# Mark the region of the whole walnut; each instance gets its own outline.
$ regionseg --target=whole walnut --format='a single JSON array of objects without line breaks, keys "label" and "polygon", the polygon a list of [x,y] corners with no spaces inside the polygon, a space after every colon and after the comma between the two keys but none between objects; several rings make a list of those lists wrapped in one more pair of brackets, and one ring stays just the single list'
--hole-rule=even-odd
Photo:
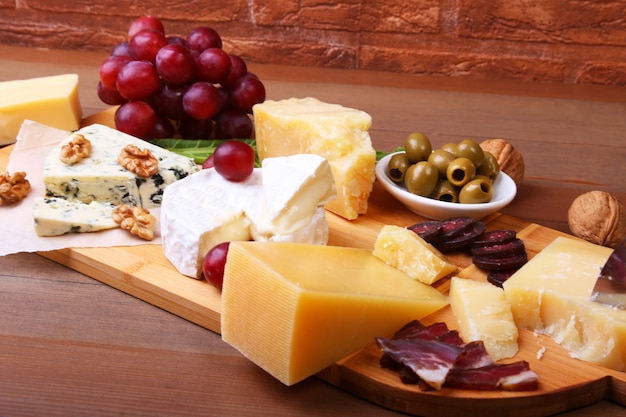
[{"label": "whole walnut", "polygon": [[622,203],[614,196],[608,192],[596,190],[584,193],[575,198],[568,211],[568,222],[570,230],[572,234],[593,243],[604,246],[615,248],[626,236],[626,215]]},{"label": "whole walnut", "polygon": [[496,159],[501,170],[511,177],[517,186],[518,187],[522,184],[525,170],[525,164],[522,154],[512,145],[507,141],[503,139],[488,139],[483,141],[479,144],[483,151],[491,153]]}]

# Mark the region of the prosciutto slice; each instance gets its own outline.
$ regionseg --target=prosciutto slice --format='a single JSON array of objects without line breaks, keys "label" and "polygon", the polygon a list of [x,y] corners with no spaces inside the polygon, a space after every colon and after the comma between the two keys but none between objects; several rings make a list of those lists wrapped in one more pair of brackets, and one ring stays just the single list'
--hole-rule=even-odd
[{"label": "prosciutto slice", "polygon": [[458,358],[463,354],[463,349],[454,345],[433,340],[415,339],[414,340],[377,338],[375,342],[394,360],[409,368],[424,381],[430,386],[436,389],[441,389],[446,380],[448,374],[453,367]]},{"label": "prosciutto slice", "polygon": [[494,363],[482,341],[475,341],[465,344],[456,330],[449,330],[446,324],[442,322],[426,326],[417,321],[412,321],[396,332],[391,339],[379,337],[375,339],[383,354],[380,361],[381,366],[398,371],[402,382],[409,384],[420,384],[429,389],[440,389],[444,387],[479,390],[536,390],[538,386],[538,377],[530,368],[529,364],[525,361],[503,364]]}]

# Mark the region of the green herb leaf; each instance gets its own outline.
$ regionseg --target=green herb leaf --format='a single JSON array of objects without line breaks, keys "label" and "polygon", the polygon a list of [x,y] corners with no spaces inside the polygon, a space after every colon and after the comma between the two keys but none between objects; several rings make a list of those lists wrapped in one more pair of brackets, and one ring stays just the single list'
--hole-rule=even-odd
[{"label": "green herb leaf", "polygon": [[[150,142],[158,146],[181,155],[193,159],[197,164],[201,164],[210,156],[214,153],[218,145],[228,140],[225,139],[183,139],[167,138],[165,139],[159,139],[151,140]],[[259,168],[260,164],[256,150],[256,143],[255,139],[233,139],[249,144],[255,151],[255,166]]]}]

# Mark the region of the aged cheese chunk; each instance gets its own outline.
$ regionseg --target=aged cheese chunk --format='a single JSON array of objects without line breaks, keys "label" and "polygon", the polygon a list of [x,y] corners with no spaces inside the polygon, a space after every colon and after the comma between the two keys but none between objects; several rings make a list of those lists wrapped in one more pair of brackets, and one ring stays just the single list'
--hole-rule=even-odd
[{"label": "aged cheese chunk", "polygon": [[507,298],[511,304],[513,315],[518,327],[537,331],[548,335],[571,352],[572,356],[617,370],[626,370],[626,311],[613,308],[591,301],[590,297],[596,280],[602,266],[611,253],[611,249],[572,238],[558,237],[505,282],[503,286]]},{"label": "aged cheese chunk", "polygon": [[[68,165],[62,162],[59,157],[61,148],[71,137],[60,143],[46,158],[43,174],[46,196],[64,198],[68,200],[88,203],[92,201],[109,202],[116,205],[123,203],[149,208],[160,206],[163,192],[167,186],[199,170],[194,161],[104,125],[94,124],[85,127],[76,132],[91,141],[92,149],[91,156],[73,165]],[[156,174],[148,178],[142,178],[118,164],[118,156],[123,148],[129,144],[137,145],[140,149],[149,149],[158,160],[159,169]]]},{"label": "aged cheese chunk", "polygon": [[515,356],[518,351],[518,329],[514,321],[510,303],[506,298],[502,289],[487,282],[482,282],[452,276],[449,293],[450,305],[455,316],[458,321],[460,334],[465,342],[475,341],[479,340],[483,341],[486,349],[494,361]]},{"label": "aged cheese chunk", "polygon": [[374,247],[373,254],[388,264],[402,271],[412,278],[427,284],[431,284],[457,270],[456,265],[448,261],[446,257],[434,247],[426,242],[415,233],[408,229],[392,225],[384,225],[378,235]]},{"label": "aged cheese chunk", "polygon": [[371,117],[365,112],[335,104],[325,103],[313,98],[292,99],[277,101],[268,100],[253,107],[257,148],[260,158],[306,153],[318,154],[328,159],[335,181],[338,197],[324,205],[326,209],[348,219],[354,219],[367,211],[367,202],[374,183],[376,156],[368,131],[371,125]]},{"label": "aged cheese chunk", "polygon": [[90,204],[86,204],[79,202],[72,202],[59,198],[36,197],[34,204],[34,211],[35,231],[40,236],[56,236],[76,232],[93,232],[110,229],[117,228],[119,225],[112,220],[112,213],[116,207],[110,203],[91,202]]},{"label": "aged cheese chunk", "polygon": [[372,343],[376,336],[389,335],[409,321],[427,316],[447,305],[447,298],[433,288],[411,279],[400,271],[385,264],[364,249],[290,243],[233,242],[230,246],[226,266],[222,296],[221,330],[223,340],[230,344],[255,363],[286,385],[292,385]]},{"label": "aged cheese chunk", "polygon": [[56,128],[71,131],[79,128],[81,117],[81,109],[78,92],[78,74],[64,74],[61,75],[0,82],[0,146],[15,142],[20,127],[25,119],[32,120]]},{"label": "aged cheese chunk", "polygon": [[263,168],[256,168],[250,177],[240,182],[232,182],[225,179],[213,169],[206,169],[189,176],[167,188],[164,195],[161,213],[161,226],[164,254],[181,274],[196,278],[200,277],[203,258],[210,249],[221,242],[250,240],[298,242],[316,244],[326,244],[328,240],[328,226],[322,204],[334,195],[333,180],[327,160],[315,154],[302,154],[286,157],[269,158],[263,161]]}]

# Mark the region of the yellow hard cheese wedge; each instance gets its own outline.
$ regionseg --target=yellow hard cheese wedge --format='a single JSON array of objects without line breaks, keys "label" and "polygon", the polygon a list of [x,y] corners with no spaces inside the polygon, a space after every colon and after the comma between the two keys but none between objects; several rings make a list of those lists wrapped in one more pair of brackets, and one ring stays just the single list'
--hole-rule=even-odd
[{"label": "yellow hard cheese wedge", "polygon": [[459,324],[459,331],[462,338],[465,342],[482,340],[487,351],[494,361],[515,356],[519,349],[518,344],[518,329],[514,321],[510,305],[502,289],[487,282],[476,281],[457,277],[452,277],[449,292],[451,308]]},{"label": "yellow hard cheese wedge", "polygon": [[325,208],[347,219],[354,219],[367,211],[367,201],[372,190],[375,177],[376,152],[373,148],[368,131],[371,125],[371,117],[365,112],[335,104],[326,103],[310,97],[301,99],[294,98],[278,101],[267,100],[262,103],[255,105],[253,109],[257,149],[260,159],[304,153],[313,153],[324,157],[329,161],[333,174],[337,193],[336,199],[327,203]]},{"label": "yellow hard cheese wedge", "polygon": [[602,266],[611,253],[611,249],[572,238],[558,237],[505,282],[503,286],[507,298],[511,304],[513,315],[518,327],[537,331],[548,335],[571,352],[572,356],[617,370],[624,370],[626,361],[626,311],[613,308],[591,301],[590,297],[597,277]]},{"label": "yellow hard cheese wedge", "polygon": [[393,225],[385,225],[380,231],[374,246],[373,254],[386,263],[402,271],[412,278],[427,284],[431,284],[457,270],[457,266],[448,261],[446,257],[433,246],[429,244],[411,230]]},{"label": "yellow hard cheese wedge", "polygon": [[411,320],[422,318],[446,306],[447,298],[433,288],[410,279],[405,274],[374,257],[370,250],[294,243],[231,242],[225,272],[222,295],[221,330],[222,338],[248,358],[286,385],[292,385],[316,373],[343,358],[373,343],[375,336],[387,336]]},{"label": "yellow hard cheese wedge", "polygon": [[19,129],[25,119],[32,120],[56,128],[71,131],[79,128],[81,117],[81,109],[78,92],[78,74],[65,74],[55,76],[0,82],[0,146],[15,142]]}]

